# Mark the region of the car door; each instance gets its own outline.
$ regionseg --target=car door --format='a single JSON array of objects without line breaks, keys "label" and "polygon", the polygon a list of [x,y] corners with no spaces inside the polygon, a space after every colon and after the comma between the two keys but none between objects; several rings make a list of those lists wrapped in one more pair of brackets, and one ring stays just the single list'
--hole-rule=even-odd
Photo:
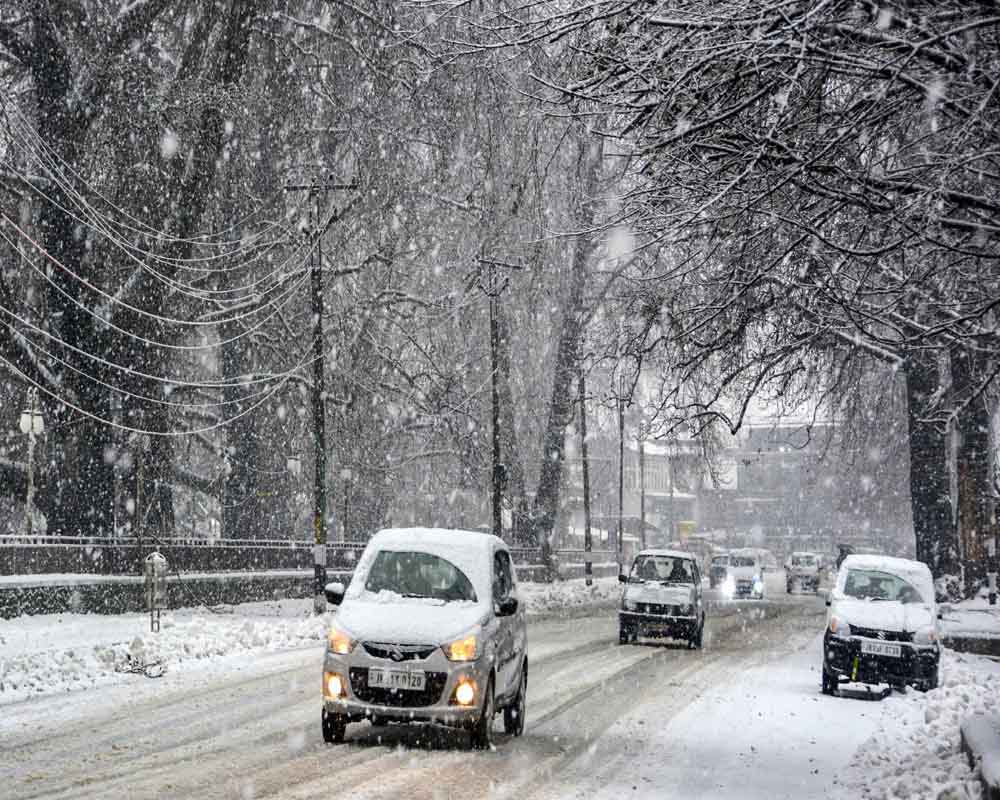
[{"label": "car door", "polygon": [[517,615],[499,615],[500,602],[511,598],[514,588],[512,570],[509,553],[498,548],[494,553],[493,574],[493,606],[497,624],[496,668],[497,682],[496,691],[499,696],[507,696],[513,691],[512,678],[517,658],[515,647],[515,630]]}]

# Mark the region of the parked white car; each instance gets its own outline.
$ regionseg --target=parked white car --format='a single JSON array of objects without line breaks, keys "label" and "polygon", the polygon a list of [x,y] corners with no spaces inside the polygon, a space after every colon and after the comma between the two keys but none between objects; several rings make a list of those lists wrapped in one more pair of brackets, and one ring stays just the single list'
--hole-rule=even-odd
[{"label": "parked white car", "polygon": [[527,636],[524,610],[518,600],[516,579],[508,547],[498,537],[478,532],[430,529],[382,530],[373,536],[359,560],[348,589],[338,583],[327,584],[327,600],[340,608],[330,627],[324,664],[322,730],[325,742],[343,742],[347,723],[368,718],[375,722],[423,722],[470,729],[475,747],[486,748],[492,744],[494,716],[503,711],[505,732],[517,736],[524,730],[528,669]]},{"label": "parked white car", "polygon": [[786,585],[786,592],[791,593],[797,586],[800,591],[818,591],[820,580],[820,559],[815,553],[807,552],[792,552],[785,563]]},{"label": "parked white car", "polygon": [[925,564],[907,559],[868,555],[848,555],[841,564],[835,586],[827,600],[828,610],[822,671],[822,692],[833,695],[842,681],[890,685],[899,689],[909,684],[925,691],[938,686],[940,650],[937,623],[939,616],[931,573]]}]

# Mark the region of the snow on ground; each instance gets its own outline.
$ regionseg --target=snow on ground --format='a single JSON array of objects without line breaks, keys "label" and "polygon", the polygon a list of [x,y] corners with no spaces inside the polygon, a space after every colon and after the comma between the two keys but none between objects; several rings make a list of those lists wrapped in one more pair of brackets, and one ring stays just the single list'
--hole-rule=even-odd
[{"label": "snow on ground", "polygon": [[823,696],[820,691],[819,667],[822,655],[822,637],[809,634],[793,642],[791,654],[765,653],[745,670],[713,683],[692,703],[675,714],[676,701],[665,691],[616,723],[593,746],[588,756],[625,749],[569,797],[605,800],[622,797],[706,799],[747,798],[791,799],[843,797],[892,800],[906,798],[980,798],[978,786],[959,749],[959,723],[964,716],[1000,706],[1000,665],[983,658],[946,652],[940,689],[924,694],[912,690],[883,699]]},{"label": "snow on ground", "polygon": [[944,637],[1000,638],[1000,605],[989,606],[985,589],[980,596],[951,606],[949,612],[945,614],[939,626]]},{"label": "snow on ground", "polygon": [[855,755],[844,775],[843,784],[845,797],[879,800],[893,800],[907,798],[936,798],[940,800],[955,800],[981,797],[980,785],[960,747],[960,724],[965,717],[994,711],[1000,707],[1000,663],[983,657],[959,654],[946,650],[943,658],[940,688],[923,694],[909,690],[905,696],[894,695],[877,732]]},{"label": "snow on ground", "polygon": [[[329,616],[317,617],[312,613],[312,599],[250,603],[210,610],[205,608],[162,612],[160,633],[151,633],[148,613],[105,615],[71,613],[31,616],[0,621],[0,705],[41,695],[64,692],[122,681],[129,673],[145,671],[150,678],[164,671],[176,672],[226,657],[273,653],[322,645]],[[593,587],[587,587],[582,579],[547,585],[523,583],[518,589],[531,617],[541,617],[565,611],[611,605],[619,592],[616,578],[595,579]]]}]

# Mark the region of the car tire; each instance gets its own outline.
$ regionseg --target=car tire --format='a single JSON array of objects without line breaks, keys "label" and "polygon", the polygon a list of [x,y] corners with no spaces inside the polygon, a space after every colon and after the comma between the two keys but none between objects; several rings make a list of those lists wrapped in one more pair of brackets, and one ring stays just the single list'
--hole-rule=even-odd
[{"label": "car tire", "polygon": [[331,744],[336,744],[343,743],[345,738],[347,722],[346,718],[341,715],[329,713],[323,708],[322,715],[322,734],[324,742]]},{"label": "car tire", "polygon": [[792,591],[792,583],[786,583],[786,593],[791,595]]},{"label": "car tire", "polygon": [[703,616],[700,623],[689,640],[689,649],[696,649],[700,650],[702,647],[704,626],[705,622],[704,616]]},{"label": "car tire", "polygon": [[824,664],[822,668],[822,679],[821,690],[823,694],[832,696],[836,692],[838,681],[836,677],[829,674]]},{"label": "car tire", "polygon": [[620,622],[619,631],[619,644],[623,645],[634,641],[637,637],[635,632],[632,627]]},{"label": "car tire", "polygon": [[504,709],[504,729],[506,734],[514,736],[521,736],[524,730],[526,707],[527,670],[522,668],[520,681],[517,693],[513,702]]},{"label": "car tire", "polygon": [[925,692],[939,688],[939,672],[936,668],[933,676],[929,679],[923,682],[919,687],[920,691]]},{"label": "car tire", "polygon": [[473,748],[483,750],[491,749],[493,743],[495,709],[494,684],[492,675],[487,684],[482,713],[471,729],[471,743]]}]

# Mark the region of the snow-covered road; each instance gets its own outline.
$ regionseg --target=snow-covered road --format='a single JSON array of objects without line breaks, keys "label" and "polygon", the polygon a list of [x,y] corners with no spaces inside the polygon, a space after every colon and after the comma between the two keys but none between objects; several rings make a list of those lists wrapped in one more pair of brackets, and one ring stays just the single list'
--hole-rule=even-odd
[{"label": "snow-covered road", "polygon": [[[317,797],[324,796],[436,798],[519,797],[574,797],[616,780],[628,789],[642,781],[632,755],[699,699],[719,695],[748,667],[779,660],[813,638],[822,625],[823,605],[816,597],[778,597],[766,604],[740,603],[739,612],[711,619],[704,652],[656,643],[619,647],[613,611],[537,621],[530,626],[532,667],[526,735],[518,741],[501,736],[495,753],[470,752],[461,733],[426,728],[350,726],[347,745],[324,746],[318,733],[320,646],[264,655],[225,657],[203,671],[169,675],[160,681],[102,686],[69,695],[47,696],[5,706],[0,735],[4,755],[0,775],[5,797]],[[678,751],[678,770],[696,775],[711,766]],[[822,796],[801,785],[795,797]],[[840,757],[845,764],[854,750],[846,746]],[[660,786],[656,796],[670,796],[669,786]]]},{"label": "snow-covered road", "polygon": [[[821,598],[772,592],[768,601],[726,604],[713,597],[704,651],[648,641],[619,646],[610,584],[581,594],[578,586],[563,586],[550,600],[532,598],[535,616],[529,627],[531,660],[527,730],[520,740],[500,735],[495,752],[470,751],[466,734],[427,727],[351,725],[345,745],[324,745],[319,731],[321,642],[295,607],[237,606],[230,621],[187,612],[174,621],[210,640],[255,633],[264,645],[251,651],[218,643],[215,656],[169,650],[174,667],[159,680],[113,673],[90,685],[79,681],[0,705],[0,796],[7,798],[350,798],[604,800],[615,798],[702,798],[977,797],[973,776],[957,750],[957,724],[965,713],[981,711],[1000,701],[1000,667],[982,659],[947,654],[942,688],[926,695],[914,692],[876,702],[821,696],[818,676],[824,608]],[[7,628],[7,645],[22,675],[30,655],[39,664],[64,665],[66,651],[37,640],[38,632],[75,624],[73,619],[29,619]],[[135,624],[128,616],[114,619],[82,618],[61,639],[78,654],[100,637],[115,639]]]}]

